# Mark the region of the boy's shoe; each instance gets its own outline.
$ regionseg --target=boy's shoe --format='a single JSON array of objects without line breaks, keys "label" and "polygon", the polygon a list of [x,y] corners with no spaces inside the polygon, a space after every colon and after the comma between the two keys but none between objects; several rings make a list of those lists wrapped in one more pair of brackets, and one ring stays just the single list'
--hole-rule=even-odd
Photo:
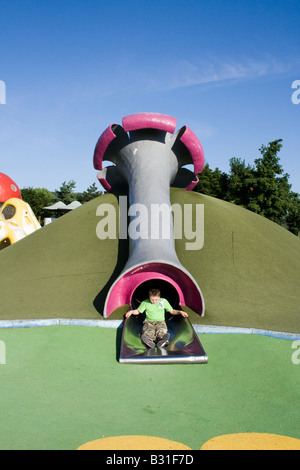
[{"label": "boy's shoe", "polygon": [[170,334],[168,333],[166,333],[163,337],[157,344],[157,345],[158,348],[162,348],[168,345],[169,343]]},{"label": "boy's shoe", "polygon": [[146,344],[149,348],[154,349],[155,349],[155,345],[154,341],[151,340],[147,335],[143,334],[141,335],[141,339],[145,345]]}]

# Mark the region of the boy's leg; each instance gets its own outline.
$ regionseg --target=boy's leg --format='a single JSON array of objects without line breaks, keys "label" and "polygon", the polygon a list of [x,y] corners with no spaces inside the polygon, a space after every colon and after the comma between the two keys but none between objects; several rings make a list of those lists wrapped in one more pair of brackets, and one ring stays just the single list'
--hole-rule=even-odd
[{"label": "boy's leg", "polygon": [[156,338],[157,340],[161,340],[168,332],[167,326],[165,321],[161,321],[156,323]]},{"label": "boy's leg", "polygon": [[165,322],[164,321],[162,322],[158,322],[157,327],[157,339],[159,340],[157,344],[157,347],[160,348],[168,345],[169,341],[170,335],[168,332],[167,326]]},{"label": "boy's leg", "polygon": [[155,327],[152,323],[147,320],[145,320],[143,325],[141,338],[144,343],[153,350],[155,347],[155,343],[154,341],[156,337],[156,331]]}]

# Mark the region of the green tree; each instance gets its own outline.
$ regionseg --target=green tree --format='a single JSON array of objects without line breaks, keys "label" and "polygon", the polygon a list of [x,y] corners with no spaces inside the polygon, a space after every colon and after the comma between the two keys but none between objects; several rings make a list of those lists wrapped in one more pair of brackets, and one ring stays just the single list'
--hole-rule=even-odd
[{"label": "green tree", "polygon": [[300,197],[298,193],[292,192],[291,191],[290,198],[290,202],[288,208],[286,219],[286,225],[288,229],[289,230],[296,235],[299,235],[300,229]]},{"label": "green tree", "polygon": [[95,183],[92,184],[92,185],[87,188],[87,190],[80,194],[78,194],[78,199],[82,204],[96,198],[97,197],[98,197],[103,193],[100,191],[98,191],[98,189]]},{"label": "green tree", "polygon": [[261,155],[254,162],[253,166],[246,164],[245,160],[235,157],[230,159],[230,174],[223,173],[217,168],[213,170],[209,168],[208,164],[205,165],[202,173],[198,175],[199,181],[195,188],[195,191],[225,200],[244,207],[269,219],[285,227],[292,232],[297,235],[300,229],[300,203],[299,194],[291,191],[291,186],[289,183],[289,175],[285,173],[280,163],[279,153],[282,147],[282,138],[269,143],[267,146],[262,145],[259,151]]},{"label": "green tree", "polygon": [[29,187],[21,189],[22,200],[29,204],[36,217],[42,219],[44,218],[46,214],[43,208],[53,204],[57,200],[53,193],[48,190],[44,188],[36,188]]},{"label": "green tree", "polygon": [[[226,200],[242,206],[288,228],[289,228],[287,216],[290,207],[291,213],[295,214],[295,203],[291,203],[291,186],[288,181],[290,176],[284,172],[278,155],[282,147],[282,140],[278,139],[269,143],[267,146],[264,145],[259,149],[261,156],[254,161],[254,166],[245,163],[245,161],[238,158],[232,158],[230,161],[230,172],[228,188],[228,192],[226,196]],[[290,215],[289,221],[296,219]]]},{"label": "green tree", "polygon": [[204,166],[202,173],[198,175],[199,180],[197,184],[194,189],[197,192],[217,198],[224,199],[224,195],[227,193],[228,179],[228,175],[222,172],[217,168],[214,170],[211,169],[207,163]]},{"label": "green tree", "polygon": [[67,183],[68,182],[63,182],[63,183],[59,189],[60,190],[55,190],[55,195],[57,199],[61,201],[67,205],[76,200],[76,195],[74,192],[76,185],[75,181],[72,180]]},{"label": "green tree", "polygon": [[282,139],[268,143],[268,147],[263,145],[259,150],[262,156],[255,160],[255,165],[253,187],[252,201],[248,204],[248,208],[256,212],[277,223],[282,223],[285,219],[287,215],[290,202],[290,195],[291,185],[288,183],[289,175],[283,171],[278,154],[282,147]]},{"label": "green tree", "polygon": [[[229,175],[227,192],[225,196],[225,199],[237,205],[249,208],[249,203],[253,204],[253,200],[254,170],[250,165],[246,165],[245,160],[235,157],[230,159],[230,175]],[[252,204],[252,210],[256,207]]]}]

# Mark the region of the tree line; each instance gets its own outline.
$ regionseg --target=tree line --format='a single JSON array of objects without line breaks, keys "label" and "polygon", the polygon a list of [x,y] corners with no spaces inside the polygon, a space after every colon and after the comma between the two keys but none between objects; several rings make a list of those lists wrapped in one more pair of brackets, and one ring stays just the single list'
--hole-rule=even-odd
[{"label": "tree line", "polygon": [[[269,143],[267,146],[263,145],[259,150],[260,156],[254,160],[254,165],[250,165],[240,158],[234,157],[229,160],[230,166],[229,174],[221,171],[216,167],[213,171],[207,163],[199,177],[199,181],[195,187],[194,191],[236,204],[265,217],[281,225],[297,236],[300,230],[300,195],[292,190],[289,180],[289,175],[285,173],[280,163],[279,153],[282,147],[282,138]],[[43,208],[51,205],[58,201],[69,204],[73,201],[77,200],[83,204],[103,194],[94,183],[85,191],[81,193],[75,192],[76,185],[75,181],[63,182],[59,189],[52,192],[44,188],[27,188],[21,189],[22,199],[29,203],[36,216],[42,220],[47,217],[56,215],[47,213]]]},{"label": "tree line", "polygon": [[88,187],[86,191],[82,192],[75,192],[76,182],[72,180],[68,182],[63,182],[59,189],[52,192],[45,188],[35,188],[29,187],[21,189],[22,199],[29,204],[35,215],[41,222],[46,217],[56,217],[61,214],[50,211],[44,210],[44,207],[48,207],[60,201],[67,205],[74,201],[78,201],[83,204],[101,195],[103,193],[98,190],[95,183]]},{"label": "tree line", "polygon": [[259,150],[260,154],[259,158],[254,160],[254,165],[250,165],[240,158],[234,157],[229,160],[230,166],[230,171],[228,175],[217,168],[213,170],[206,163],[202,173],[198,175],[199,181],[194,189],[195,191],[227,201],[243,207],[267,218],[281,225],[297,236],[300,230],[300,197],[298,193],[292,191],[292,187],[289,183],[289,175],[285,173],[280,163],[279,153],[282,147],[282,138],[269,143],[267,146],[263,145]]}]

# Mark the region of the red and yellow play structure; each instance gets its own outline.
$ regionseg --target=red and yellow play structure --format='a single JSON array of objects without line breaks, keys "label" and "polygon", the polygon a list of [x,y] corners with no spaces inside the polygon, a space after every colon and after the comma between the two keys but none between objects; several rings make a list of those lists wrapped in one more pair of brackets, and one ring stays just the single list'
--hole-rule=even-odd
[{"label": "red and yellow play structure", "polygon": [[22,200],[21,191],[11,178],[0,172],[0,250],[9,246],[37,230],[41,227],[32,210],[29,204]]}]

